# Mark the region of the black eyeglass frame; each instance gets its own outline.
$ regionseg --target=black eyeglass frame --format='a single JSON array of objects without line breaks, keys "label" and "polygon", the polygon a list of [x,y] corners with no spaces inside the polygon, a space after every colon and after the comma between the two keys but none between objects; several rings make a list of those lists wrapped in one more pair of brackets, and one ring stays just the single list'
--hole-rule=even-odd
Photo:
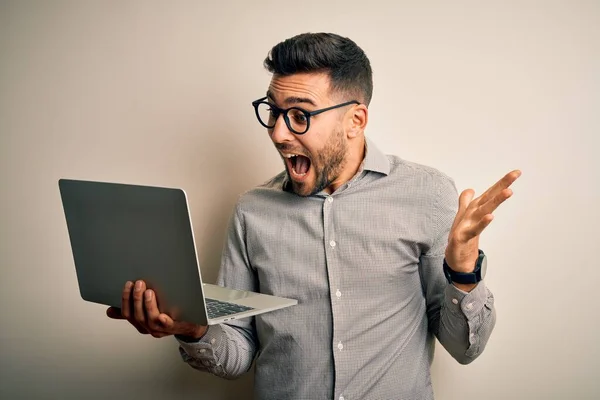
[{"label": "black eyeglass frame", "polygon": [[[268,129],[274,128],[279,117],[282,113],[287,127],[292,132],[297,135],[304,135],[310,128],[310,118],[314,116],[330,110],[343,107],[352,104],[360,104],[360,102],[353,100],[329,107],[312,111],[308,111],[298,107],[294,106],[286,109],[282,109],[271,103],[265,101],[269,96],[267,96],[251,102],[255,109],[256,116],[260,124]],[[292,110],[297,110],[304,114],[307,121],[306,128],[303,132],[299,132],[293,129],[289,120],[288,112]],[[263,122],[259,114],[259,108],[260,104],[267,104],[276,114],[273,125],[271,126]]]}]

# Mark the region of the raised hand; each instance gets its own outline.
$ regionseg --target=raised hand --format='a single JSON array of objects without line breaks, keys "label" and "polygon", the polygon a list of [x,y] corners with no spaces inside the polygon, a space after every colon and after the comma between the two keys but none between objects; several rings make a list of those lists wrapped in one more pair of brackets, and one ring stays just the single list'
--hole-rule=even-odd
[{"label": "raised hand", "polygon": [[492,221],[494,217],[492,213],[501,204],[513,195],[513,191],[509,188],[521,175],[521,171],[515,170],[507,174],[479,197],[473,200],[474,192],[471,188],[463,191],[459,198],[459,208],[450,232],[445,253],[446,260],[451,269],[458,272],[473,272],[478,256],[480,234]]},{"label": "raised hand", "polygon": [[126,282],[122,294],[122,301],[121,308],[111,307],[106,310],[107,316],[113,319],[125,319],[130,323],[142,334],[149,334],[156,338],[160,338],[171,335],[180,335],[192,338],[200,338],[206,331],[207,327],[187,322],[175,321],[165,313],[161,313],[158,309],[154,291],[146,288],[145,282],[140,280],[135,283],[131,282]]}]

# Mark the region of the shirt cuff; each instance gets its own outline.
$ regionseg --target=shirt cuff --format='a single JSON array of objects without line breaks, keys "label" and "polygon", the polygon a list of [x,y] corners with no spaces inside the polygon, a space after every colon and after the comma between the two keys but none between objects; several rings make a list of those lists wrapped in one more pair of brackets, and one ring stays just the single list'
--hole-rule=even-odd
[{"label": "shirt cuff", "polygon": [[462,291],[452,284],[448,284],[445,291],[445,300],[446,306],[453,314],[462,314],[469,320],[470,320],[480,313],[484,306],[487,298],[487,292],[486,287],[483,281],[480,281],[475,288],[469,292]]},{"label": "shirt cuff", "polygon": [[210,325],[205,334],[199,339],[195,341],[191,341],[183,337],[175,336],[180,345],[181,348],[190,356],[197,359],[216,360],[216,355],[223,346],[223,339],[224,333],[220,325]]}]

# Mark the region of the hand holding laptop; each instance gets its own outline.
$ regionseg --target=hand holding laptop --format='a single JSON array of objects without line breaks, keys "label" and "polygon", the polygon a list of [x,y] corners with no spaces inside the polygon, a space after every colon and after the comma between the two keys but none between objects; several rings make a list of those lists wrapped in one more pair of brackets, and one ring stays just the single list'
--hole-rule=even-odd
[{"label": "hand holding laptop", "polygon": [[[176,334],[184,336],[201,337],[207,326],[270,312],[295,305],[298,300],[203,283],[186,194],[183,189],[64,179],[59,179],[59,187],[69,234],[81,297],[87,301],[112,306],[106,311],[110,318],[126,319],[140,331],[158,337]],[[134,290],[133,282],[139,282],[141,286],[139,291]],[[151,297],[147,300],[143,299],[146,294]],[[129,283],[123,288],[124,281]]]},{"label": "hand holding laptop", "polygon": [[154,291],[146,288],[145,281],[138,280],[135,284],[129,280],[125,285],[122,294],[122,301],[121,308],[111,307],[107,308],[107,316],[113,319],[126,319],[130,323],[142,334],[149,334],[156,338],[160,338],[172,335],[179,335],[189,337],[197,340],[205,334],[208,327],[188,322],[175,321],[168,315],[160,312],[158,308]]}]

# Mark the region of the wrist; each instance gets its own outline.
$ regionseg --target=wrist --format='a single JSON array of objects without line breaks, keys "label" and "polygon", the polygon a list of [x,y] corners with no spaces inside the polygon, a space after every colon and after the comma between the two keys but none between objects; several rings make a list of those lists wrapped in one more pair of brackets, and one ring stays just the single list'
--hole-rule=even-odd
[{"label": "wrist", "polygon": [[180,334],[175,335],[177,338],[187,343],[192,343],[200,341],[206,334],[208,330],[208,326],[199,326],[195,331],[194,333],[188,335]]},{"label": "wrist", "polygon": [[454,283],[455,282],[451,283],[457,288],[462,291],[466,292],[470,292],[477,286],[476,282],[475,284],[466,284]]},{"label": "wrist", "polygon": [[487,259],[482,250],[478,250],[479,255],[476,261],[472,264],[470,268],[463,268],[459,269],[459,267],[453,265],[449,265],[445,257],[443,261],[443,270],[448,282],[455,285],[459,289],[467,292],[473,289],[479,281],[480,282],[485,277],[487,266]]}]

